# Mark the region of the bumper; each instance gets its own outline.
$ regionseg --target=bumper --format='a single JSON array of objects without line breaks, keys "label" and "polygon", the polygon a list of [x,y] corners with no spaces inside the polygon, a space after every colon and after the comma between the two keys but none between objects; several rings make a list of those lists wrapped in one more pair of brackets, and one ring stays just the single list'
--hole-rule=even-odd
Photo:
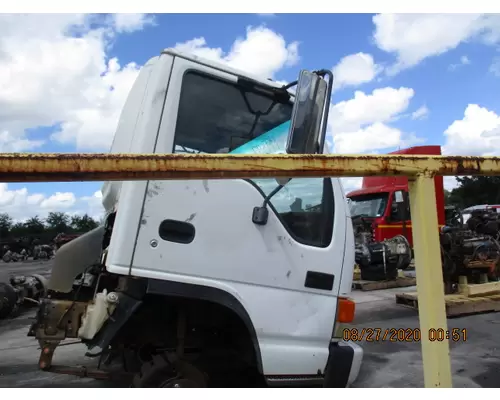
[{"label": "bumper", "polygon": [[357,379],[360,369],[363,356],[363,349],[355,343],[342,341],[338,342],[330,342],[329,355],[325,371],[324,384],[323,386],[329,388],[343,388],[348,387]]}]

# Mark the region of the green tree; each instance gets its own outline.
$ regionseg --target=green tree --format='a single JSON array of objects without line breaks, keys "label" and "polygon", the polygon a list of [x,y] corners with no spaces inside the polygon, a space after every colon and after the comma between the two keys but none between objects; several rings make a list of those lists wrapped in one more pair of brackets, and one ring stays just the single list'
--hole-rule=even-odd
[{"label": "green tree", "polygon": [[61,233],[70,231],[70,218],[66,213],[62,212],[50,212],[46,219],[46,224],[49,230],[57,233]]},{"label": "green tree", "polygon": [[4,238],[8,237],[13,224],[13,221],[9,214],[5,213],[1,213],[0,216],[0,238]]},{"label": "green tree", "polygon": [[98,222],[86,214],[82,216],[80,216],[76,215],[71,218],[71,226],[75,231],[80,232],[87,232],[91,230],[96,228],[98,226]]},{"label": "green tree", "polygon": [[30,233],[25,224],[26,223],[21,222],[17,222],[12,225],[10,232],[12,237],[17,238],[28,235]]},{"label": "green tree", "polygon": [[493,177],[475,176],[473,177],[457,177],[458,187],[452,190],[449,196],[449,200],[450,204],[463,208],[475,205],[486,204],[500,204],[500,177]]},{"label": "green tree", "polygon": [[30,218],[24,223],[24,227],[25,225],[27,231],[31,234],[40,234],[44,233],[45,229],[44,223],[42,219],[38,216],[35,216]]}]

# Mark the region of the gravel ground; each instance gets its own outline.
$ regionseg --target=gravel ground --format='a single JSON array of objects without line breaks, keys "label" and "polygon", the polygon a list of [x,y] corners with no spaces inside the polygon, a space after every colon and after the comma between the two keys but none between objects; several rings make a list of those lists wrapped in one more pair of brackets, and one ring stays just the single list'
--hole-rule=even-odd
[{"label": "gravel ground", "polygon": [[[467,328],[467,342],[451,343],[452,374],[455,387],[500,387],[500,358],[499,341],[496,336],[500,331],[500,313],[490,313],[449,320],[449,328]],[[31,309],[15,319],[0,321],[0,387],[111,387],[112,383],[42,372],[36,368],[39,354],[38,343],[26,336],[30,322],[35,313]],[[419,343],[358,342],[363,347],[365,354],[359,377],[353,386],[374,388],[379,387],[423,387],[423,372]],[[395,304],[394,295],[398,292],[414,291],[415,287],[366,292],[354,291],[353,296],[357,303],[356,317],[354,327],[383,329],[400,328],[418,328],[418,316],[416,312]],[[95,361],[84,357],[85,347],[79,344],[57,348],[54,360],[57,364],[76,365],[95,363]],[[34,274],[49,275],[51,262],[0,263],[0,276],[5,273]]]}]

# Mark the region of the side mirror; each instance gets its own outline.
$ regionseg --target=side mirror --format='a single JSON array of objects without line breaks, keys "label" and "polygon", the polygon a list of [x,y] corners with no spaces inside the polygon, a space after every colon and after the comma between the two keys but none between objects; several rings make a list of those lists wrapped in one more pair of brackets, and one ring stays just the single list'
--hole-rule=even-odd
[{"label": "side mirror", "polygon": [[[298,81],[294,105],[292,112],[291,122],[286,149],[287,153],[292,154],[315,154],[323,151],[324,142],[326,134],[327,120],[332,87],[333,83],[333,74],[329,71],[311,72],[306,70],[302,70]],[[327,84],[323,76],[328,74],[330,78]]]}]

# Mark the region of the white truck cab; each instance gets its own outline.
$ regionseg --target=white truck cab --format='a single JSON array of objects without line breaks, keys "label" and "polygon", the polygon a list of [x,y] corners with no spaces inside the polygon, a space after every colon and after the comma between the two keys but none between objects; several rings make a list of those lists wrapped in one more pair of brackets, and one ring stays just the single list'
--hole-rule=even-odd
[{"label": "white truck cab", "polygon": [[[360,346],[342,341],[341,326],[354,318],[354,303],[349,299],[354,269],[354,239],[349,211],[339,178],[295,178],[288,181],[260,179],[133,181],[104,183],[102,190],[107,219],[105,225],[63,246],[56,254],[47,296],[29,333],[42,343],[40,369],[81,374],[81,370],[52,365],[52,354],[62,339],[79,338],[91,349],[98,346],[108,360],[126,353],[135,360],[127,368],[134,387],[183,387],[221,385],[219,376],[250,374],[268,385],[323,385],[329,387],[347,387],[357,378],[363,354]],[[319,74],[302,72],[296,95],[276,83],[198,57],[167,49],[144,65],[125,102],[110,153],[203,153],[286,152],[308,135],[306,146],[325,152],[324,135],[331,87]],[[311,140],[309,132],[318,133]]]}]

